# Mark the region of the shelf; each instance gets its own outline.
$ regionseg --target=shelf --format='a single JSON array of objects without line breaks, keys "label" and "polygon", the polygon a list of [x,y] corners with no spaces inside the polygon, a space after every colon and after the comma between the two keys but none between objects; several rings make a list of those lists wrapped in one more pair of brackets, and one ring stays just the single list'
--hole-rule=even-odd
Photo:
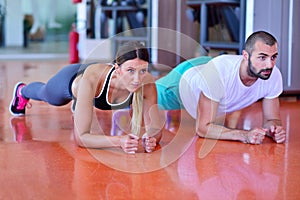
[{"label": "shelf", "polygon": [[144,7],[128,6],[99,6],[100,9],[102,9],[102,11],[133,11],[142,10],[146,10],[147,8],[143,6]]},{"label": "shelf", "polygon": [[121,41],[144,41],[148,40],[148,37],[131,36],[130,36],[118,36],[114,37],[114,40]]},{"label": "shelf", "polygon": [[[81,50],[84,52],[82,60],[87,55],[89,55],[91,45],[96,43],[102,41],[105,45],[110,51],[111,58],[114,57],[120,44],[127,41],[140,41],[144,42],[148,47],[151,43],[151,31],[148,30],[147,27],[151,27],[151,10],[152,0],[147,0],[143,5],[139,6],[123,5],[117,6],[113,6],[97,4],[89,3],[90,0],[84,0],[77,6],[86,10],[86,13],[80,12],[78,16],[77,15],[78,22],[85,22],[86,25],[81,27],[80,36],[80,47],[85,50]],[[144,15],[140,17],[135,14],[139,12]],[[101,53],[99,51],[99,56]]]},{"label": "shelf", "polygon": [[204,47],[216,49],[227,49],[234,50],[239,49],[240,45],[240,43],[236,42],[227,42],[211,41],[207,41],[202,44],[200,44]]},{"label": "shelf", "polygon": [[[240,54],[242,52],[245,35],[245,10],[246,12],[245,5],[245,0],[187,0],[186,3],[189,7],[195,8],[200,10],[199,14],[200,20],[200,45],[208,49],[212,48],[215,49],[230,49],[239,51]],[[228,27],[231,32],[234,36],[235,40],[231,42],[217,41],[209,41],[208,34],[208,6],[238,6],[240,9],[240,16],[238,21],[236,16],[232,13],[228,13],[227,9],[227,15],[231,14],[231,18],[233,15],[236,22],[235,24],[232,20],[227,19],[227,23],[233,23]],[[238,31],[238,35],[236,29],[236,24],[238,23],[239,26]]]},{"label": "shelf", "polygon": [[234,5],[238,5],[240,4],[240,0],[187,0],[186,3],[189,6],[191,6],[203,4],[205,3],[206,4],[212,4],[216,5],[225,4]]},{"label": "shelf", "polygon": [[[151,26],[151,0],[149,0],[141,6],[105,6],[97,5],[96,11],[101,13],[95,14],[99,16],[103,13],[109,14],[111,15],[112,23],[109,27],[110,31],[110,35],[112,43],[112,54],[115,55],[117,51],[119,43],[120,42],[133,41],[131,40],[138,41],[144,41],[148,45],[150,45],[151,36],[150,35],[151,31],[141,29]],[[144,16],[145,18],[144,24],[138,21],[134,13],[138,11],[143,11],[146,16]],[[120,20],[121,22],[121,30],[125,20],[126,18],[126,21],[129,26],[129,30],[123,27],[123,29],[120,33]],[[132,36],[122,36],[122,32],[132,31]],[[95,19],[95,23],[100,23],[100,19]],[[100,31],[102,30],[97,30]]]}]

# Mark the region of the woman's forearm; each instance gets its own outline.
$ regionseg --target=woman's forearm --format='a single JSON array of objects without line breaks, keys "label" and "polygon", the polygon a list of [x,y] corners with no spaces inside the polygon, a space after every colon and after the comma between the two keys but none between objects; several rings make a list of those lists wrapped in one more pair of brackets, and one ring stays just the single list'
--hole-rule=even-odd
[{"label": "woman's forearm", "polygon": [[156,138],[157,143],[159,143],[161,139],[162,135],[162,130],[158,128],[149,128],[143,136],[152,137]]},{"label": "woman's forearm", "polygon": [[119,147],[121,146],[120,141],[120,137],[118,136],[113,136],[97,135],[89,133],[83,133],[76,137],[76,141],[79,146],[87,148],[102,148],[115,147]]}]

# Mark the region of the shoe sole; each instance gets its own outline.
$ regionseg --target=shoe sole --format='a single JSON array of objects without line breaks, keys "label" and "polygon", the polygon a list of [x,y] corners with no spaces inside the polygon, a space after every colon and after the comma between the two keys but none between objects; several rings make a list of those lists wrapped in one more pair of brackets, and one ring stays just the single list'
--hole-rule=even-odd
[{"label": "shoe sole", "polygon": [[22,116],[26,114],[21,113],[15,114],[17,113],[13,113],[11,109],[15,96],[15,95],[17,88],[20,84],[25,84],[22,82],[18,82],[17,85],[16,83],[13,91],[13,95],[9,108],[10,113],[14,116]]}]

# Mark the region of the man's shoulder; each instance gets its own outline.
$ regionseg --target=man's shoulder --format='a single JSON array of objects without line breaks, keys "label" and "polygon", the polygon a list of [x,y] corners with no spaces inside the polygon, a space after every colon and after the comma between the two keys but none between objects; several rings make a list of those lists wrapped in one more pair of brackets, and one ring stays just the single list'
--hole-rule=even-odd
[{"label": "man's shoulder", "polygon": [[240,66],[242,60],[242,56],[240,55],[231,55],[225,54],[227,55],[221,55],[216,57],[212,59],[211,63],[209,63],[210,67],[214,66],[219,72],[220,73],[224,75],[224,74],[228,74],[235,73],[238,69]]},{"label": "man's shoulder", "polygon": [[212,61],[215,62],[225,63],[228,62],[233,63],[231,62],[236,62],[242,59],[242,55],[225,54],[224,54],[222,55],[220,55],[213,58]]}]

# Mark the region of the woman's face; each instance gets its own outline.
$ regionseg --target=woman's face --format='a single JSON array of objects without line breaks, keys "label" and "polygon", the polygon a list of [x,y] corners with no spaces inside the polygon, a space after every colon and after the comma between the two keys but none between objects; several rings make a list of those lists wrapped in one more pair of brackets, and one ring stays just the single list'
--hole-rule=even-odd
[{"label": "woman's face", "polygon": [[117,69],[119,73],[120,77],[120,80],[126,89],[130,92],[134,92],[138,90],[141,86],[146,75],[148,70],[148,62],[145,61],[138,58],[134,58],[136,59],[129,60],[125,62],[120,66]]}]

